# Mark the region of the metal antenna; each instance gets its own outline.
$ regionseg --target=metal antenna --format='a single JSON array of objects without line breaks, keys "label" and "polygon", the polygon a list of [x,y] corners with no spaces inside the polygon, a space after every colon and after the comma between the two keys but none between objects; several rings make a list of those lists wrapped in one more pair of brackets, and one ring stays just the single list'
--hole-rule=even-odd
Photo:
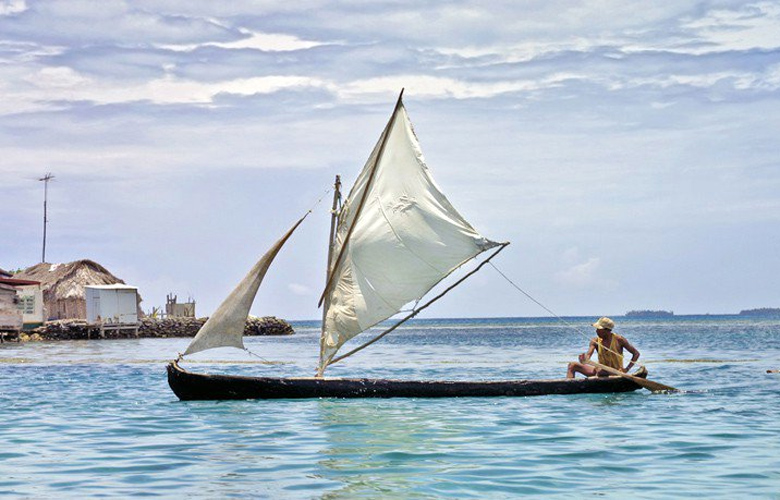
[{"label": "metal antenna", "polygon": [[38,179],[39,181],[43,181],[45,186],[44,189],[44,202],[43,235],[43,241],[42,258],[41,262],[43,263],[47,260],[45,259],[46,245],[46,234],[48,218],[47,217],[47,202],[48,184],[50,180],[54,179],[54,177],[51,173],[47,173],[44,177]]}]

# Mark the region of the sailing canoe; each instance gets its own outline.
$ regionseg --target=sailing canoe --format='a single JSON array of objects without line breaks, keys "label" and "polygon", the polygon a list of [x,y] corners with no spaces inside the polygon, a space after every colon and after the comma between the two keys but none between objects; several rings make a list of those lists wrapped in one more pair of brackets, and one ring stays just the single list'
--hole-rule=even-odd
[{"label": "sailing canoe", "polygon": [[[398,397],[413,398],[529,396],[560,394],[631,392],[640,389],[640,385],[628,379],[616,376],[568,379],[485,381],[398,380],[361,378],[286,378],[199,374],[186,371],[175,361],[167,366],[169,385],[180,400],[308,399],[313,398],[389,398]],[[644,370],[638,376],[647,377]]]},{"label": "sailing canoe", "polygon": [[[302,218],[266,252],[205,323],[183,354],[167,368],[170,388],[182,400],[392,397],[481,397],[626,392],[639,389],[643,381],[623,376],[582,379],[487,381],[457,381],[324,378],[325,368],[371,345],[432,304],[487,263],[510,243],[490,240],[477,231],[455,208],[437,186],[424,160],[417,137],[402,102],[403,90],[389,121],[346,199],[342,201],[338,176],[335,183],[325,289],[320,299],[323,315],[317,378],[275,378],[196,374],[185,371],[177,363],[183,356],[218,347],[233,347],[245,350],[242,333],[253,300],[272,261],[301,222]],[[414,310],[385,331],[348,352],[337,356],[338,351],[351,339],[399,313],[405,305],[414,303]],[[418,304],[430,290],[463,265],[492,248],[492,253],[474,269],[424,304]]]}]

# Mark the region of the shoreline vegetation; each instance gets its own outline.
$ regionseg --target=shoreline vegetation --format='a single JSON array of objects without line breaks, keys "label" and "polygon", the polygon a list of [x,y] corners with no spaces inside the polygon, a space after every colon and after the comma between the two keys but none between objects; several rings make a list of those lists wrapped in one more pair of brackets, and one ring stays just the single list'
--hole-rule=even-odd
[{"label": "shoreline vegetation", "polygon": [[744,316],[780,316],[780,308],[770,308],[766,307],[764,308],[760,308],[744,310],[740,311],[739,315]]},{"label": "shoreline vegetation", "polygon": [[[138,325],[137,335],[134,328],[126,328],[118,330],[110,329],[105,330],[102,336],[100,327],[95,325],[88,325],[85,320],[80,319],[52,321],[32,330],[20,332],[18,340],[23,342],[36,341],[78,340],[97,339],[146,338],[193,337],[198,331],[208,318],[189,318],[185,317],[158,319],[148,317],[141,320]],[[271,316],[266,317],[250,317],[247,321],[244,332],[244,336],[278,336],[291,335],[295,333],[293,328],[287,321]]]}]

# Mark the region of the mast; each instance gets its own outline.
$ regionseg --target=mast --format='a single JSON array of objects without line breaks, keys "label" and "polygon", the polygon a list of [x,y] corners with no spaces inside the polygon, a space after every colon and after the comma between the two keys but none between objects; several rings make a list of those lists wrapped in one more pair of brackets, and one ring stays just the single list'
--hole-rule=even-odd
[{"label": "mast", "polygon": [[[335,241],[335,233],[338,219],[337,210],[341,197],[340,189],[341,185],[340,175],[336,175],[334,185],[334,193],[331,214],[331,220],[328,244],[328,249],[326,269],[326,284],[330,277],[332,260]],[[330,296],[325,298],[323,309],[320,342],[320,358],[322,355],[322,351],[324,343],[325,329],[325,324],[328,311],[330,304]],[[322,373],[317,372],[317,377],[322,377]]]},{"label": "mast", "polygon": [[329,272],[329,276],[324,290],[317,306],[321,306],[329,292],[337,270],[343,259],[344,254],[357,221],[364,206],[377,170],[377,166],[381,160],[387,141],[388,136],[394,125],[399,109],[402,105],[402,100],[404,89],[402,89],[400,93],[392,115],[384,131],[382,141],[378,153],[376,157],[364,191],[353,218],[353,224],[350,226],[342,244],[337,258]]},{"label": "mast", "polygon": [[[405,305],[413,301],[418,302],[435,286],[454,271],[488,249],[505,245],[484,237],[460,214],[436,185],[424,160],[416,134],[399,95],[394,111],[350,192],[341,212],[326,285],[319,303],[328,302],[320,348],[320,361],[317,373],[321,377],[327,366],[356,352],[394,330],[397,325],[370,342],[338,358],[334,356],[346,342],[401,311]],[[413,317],[459,284],[461,280],[401,320],[398,325]]]}]

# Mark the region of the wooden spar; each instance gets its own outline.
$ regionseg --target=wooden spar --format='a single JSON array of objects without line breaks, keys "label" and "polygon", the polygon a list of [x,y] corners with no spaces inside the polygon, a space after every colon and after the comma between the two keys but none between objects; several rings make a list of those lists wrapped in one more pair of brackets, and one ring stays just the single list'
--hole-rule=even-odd
[{"label": "wooden spar", "polygon": [[333,284],[333,280],[343,259],[344,252],[349,242],[350,238],[364,206],[374,178],[376,173],[377,167],[382,157],[387,141],[389,135],[395,122],[399,109],[402,105],[402,98],[404,89],[402,89],[390,119],[382,135],[382,142],[373,165],[362,196],[355,213],[352,224],[349,229],[342,244],[337,258],[330,271],[330,275],[328,279],[324,290],[318,302],[318,307],[322,305],[325,298]]},{"label": "wooden spar", "polygon": [[[336,175],[334,186],[334,193],[331,214],[331,220],[326,269],[326,283],[331,273],[331,264],[333,252],[335,232],[337,224],[337,209],[340,198],[340,189],[341,183],[340,176]],[[323,356],[323,350],[326,318],[330,304],[329,295],[324,303],[322,319],[320,342],[320,361]],[[321,376],[320,372],[317,376]]]},{"label": "wooden spar", "polygon": [[413,311],[393,326],[371,340],[352,350],[347,353],[333,359],[325,366],[333,364],[365,348],[374,343],[397,328],[402,324],[416,316],[420,312],[442,297],[447,293],[459,285],[469,277],[477,272],[510,243],[506,242],[500,244],[499,248],[473,270],[468,273],[441,293],[429,301],[421,307]]},{"label": "wooden spar", "polygon": [[673,387],[649,380],[631,375],[594,361],[588,359],[585,363],[617,376],[620,376],[632,381],[641,386],[653,392],[680,392],[679,390]]}]

